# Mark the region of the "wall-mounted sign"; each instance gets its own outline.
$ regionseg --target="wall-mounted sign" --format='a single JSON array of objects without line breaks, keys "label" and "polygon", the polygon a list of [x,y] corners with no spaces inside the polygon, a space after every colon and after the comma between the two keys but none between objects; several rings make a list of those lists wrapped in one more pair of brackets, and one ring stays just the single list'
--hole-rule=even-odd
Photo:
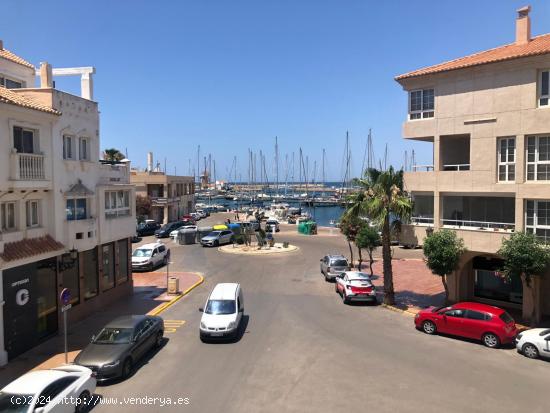
[{"label": "wall-mounted sign", "polygon": [[23,306],[28,303],[30,298],[30,294],[28,289],[21,289],[16,292],[15,299],[16,303],[20,306]]}]

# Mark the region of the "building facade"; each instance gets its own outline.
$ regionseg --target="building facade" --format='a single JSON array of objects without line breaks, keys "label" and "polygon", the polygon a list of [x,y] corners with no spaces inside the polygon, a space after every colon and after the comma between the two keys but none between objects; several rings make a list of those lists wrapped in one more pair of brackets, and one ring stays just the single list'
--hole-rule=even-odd
[{"label": "building facade", "polygon": [[[0,41],[0,155],[0,304],[0,366],[60,331],[62,315],[59,294],[67,287],[71,294],[69,320],[76,321],[133,291],[130,264],[131,247],[130,238],[135,233],[134,190],[130,182],[129,163],[110,164],[100,163],[99,115],[98,104],[91,100],[93,93],[90,75],[94,68],[53,69],[44,62],[37,71],[32,64],[5,49]],[[53,88],[53,76],[57,74],[82,74],[82,96],[76,96]],[[38,79],[40,87],[34,87]]]},{"label": "building facade", "polygon": [[403,126],[404,138],[428,142],[433,148],[433,165],[413,166],[413,171],[405,173],[405,185],[415,201],[412,223],[403,230],[404,243],[421,244],[427,233],[435,228],[451,228],[463,239],[468,250],[461,261],[459,270],[449,277],[450,297],[451,301],[474,300],[521,310],[526,318],[534,305],[538,316],[550,314],[550,274],[536,280],[534,300],[520,280],[505,280],[499,272],[503,262],[496,252],[513,231],[532,232],[546,241],[550,240],[550,110],[549,101],[550,35],[531,37],[529,8],[519,9],[516,24],[516,41],[511,44],[401,75],[395,78],[409,95],[408,117]]},{"label": "building facade", "polygon": [[136,196],[149,201],[151,206],[150,211],[145,218],[154,220],[159,223],[164,224],[178,220],[183,216],[193,212],[195,208],[195,186],[194,177],[184,176],[168,175],[161,171],[159,167],[153,169],[152,153],[148,153],[148,167],[146,171],[131,170],[130,182],[135,186]]}]

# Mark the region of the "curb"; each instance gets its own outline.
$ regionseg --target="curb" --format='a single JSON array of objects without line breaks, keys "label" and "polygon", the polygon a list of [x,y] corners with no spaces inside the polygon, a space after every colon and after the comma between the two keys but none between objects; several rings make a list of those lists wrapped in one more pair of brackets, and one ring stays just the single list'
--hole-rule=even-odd
[{"label": "curb", "polygon": [[416,316],[417,313],[410,310],[404,310],[392,305],[384,304],[386,303],[381,303],[381,306],[387,309],[395,312],[400,313],[407,316],[412,317]]},{"label": "curb", "polygon": [[200,279],[194,284],[184,291],[169,301],[161,304],[152,310],[147,313],[147,315],[151,315],[155,316],[158,315],[170,307],[190,292],[204,282],[204,276],[200,273],[196,273]]}]

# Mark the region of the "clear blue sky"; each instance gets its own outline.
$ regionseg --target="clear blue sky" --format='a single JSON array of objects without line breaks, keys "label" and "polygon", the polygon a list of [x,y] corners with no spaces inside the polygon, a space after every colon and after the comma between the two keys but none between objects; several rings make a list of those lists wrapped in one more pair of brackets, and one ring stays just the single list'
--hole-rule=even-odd
[{"label": "clear blue sky", "polygon": [[[390,162],[401,167],[405,150],[416,149],[418,163],[431,163],[431,144],[405,142],[401,137],[401,126],[406,114],[406,95],[392,78],[397,74],[510,42],[514,39],[516,9],[526,4],[524,0],[469,1],[264,0],[126,1],[58,1],[2,0],[5,16],[0,31],[5,46],[36,65],[46,60],[55,67],[96,66],[95,97],[100,104],[102,148],[115,147],[127,152],[135,165],[145,166],[147,151],[152,150],[161,164],[167,158],[168,172],[188,173],[188,158],[196,166],[196,147],[201,144],[201,156],[210,153],[215,158],[218,178],[225,178],[236,154],[243,179],[247,176],[247,148],[267,152],[268,168],[273,169],[274,137],[279,136],[281,159],[302,147],[312,166],[315,159],[320,163],[322,148],[327,150],[329,179],[341,180],[345,131],[350,131],[353,150],[352,161],[354,175],[360,171],[368,129],[372,127],[376,157],[383,157],[384,146],[388,142]],[[539,34],[550,32],[550,2],[532,1],[532,33]],[[58,80],[57,87],[78,92],[79,80]]]}]

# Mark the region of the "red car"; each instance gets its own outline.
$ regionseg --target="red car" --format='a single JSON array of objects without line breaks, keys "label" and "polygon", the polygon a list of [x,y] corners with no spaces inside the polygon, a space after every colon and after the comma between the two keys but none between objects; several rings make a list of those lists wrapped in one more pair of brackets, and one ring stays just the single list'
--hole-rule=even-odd
[{"label": "red car", "polygon": [[492,348],[496,348],[503,344],[512,343],[518,332],[513,318],[504,310],[493,306],[471,302],[463,302],[447,307],[430,307],[419,312],[415,317],[415,326],[428,334],[435,334],[436,332],[478,340],[482,341],[485,346]]}]

